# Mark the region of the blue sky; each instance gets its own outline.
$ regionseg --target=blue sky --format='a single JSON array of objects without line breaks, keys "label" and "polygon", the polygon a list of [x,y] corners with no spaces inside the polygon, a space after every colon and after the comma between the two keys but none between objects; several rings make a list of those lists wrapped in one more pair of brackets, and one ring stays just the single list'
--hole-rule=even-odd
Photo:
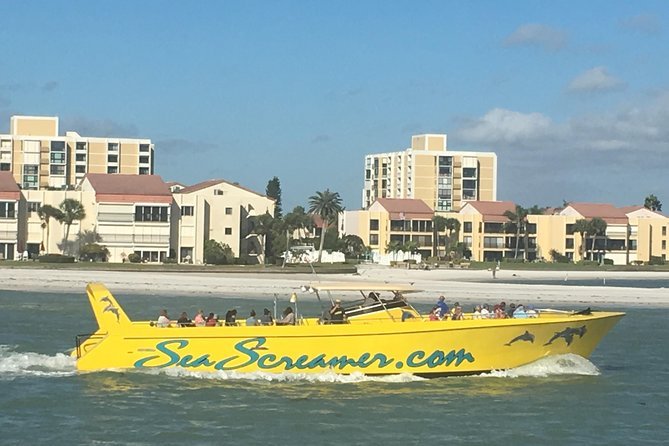
[{"label": "blue sky", "polygon": [[222,177],[262,192],[271,176],[280,177],[285,208],[306,204],[309,195],[326,188],[340,192],[348,209],[360,208],[364,154],[406,149],[413,133],[448,133],[450,150],[496,151],[498,155],[498,199],[509,199],[524,205],[560,205],[563,200],[639,204],[650,192],[669,202],[669,1],[571,1],[475,1],[211,2],[107,1],[31,2],[4,3],[0,40],[0,132],[7,132],[11,114],[60,115],[62,132],[71,129],[88,136],[148,137],[156,143],[156,172],[165,179],[191,183]]}]

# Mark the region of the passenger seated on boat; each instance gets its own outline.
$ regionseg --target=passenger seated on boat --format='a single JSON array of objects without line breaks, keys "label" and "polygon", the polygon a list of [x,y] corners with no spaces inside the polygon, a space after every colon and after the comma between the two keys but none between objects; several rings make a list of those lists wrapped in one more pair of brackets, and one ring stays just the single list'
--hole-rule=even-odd
[{"label": "passenger seated on boat", "polygon": [[462,311],[462,307],[458,305],[454,307],[454,311],[451,319],[454,320],[462,320],[464,319],[464,315]]},{"label": "passenger seated on boat", "polygon": [[440,310],[438,306],[434,306],[431,310],[428,317],[430,321],[436,321],[440,320],[439,316]]},{"label": "passenger seated on boat", "polygon": [[482,319],[481,312],[482,309],[480,305],[476,305],[472,314],[472,319]]},{"label": "passenger seated on boat", "polygon": [[435,304],[438,310],[438,317],[441,318],[445,317],[449,314],[449,310],[448,306],[445,302],[445,298],[442,294],[438,299],[438,302]]},{"label": "passenger seated on boat", "polygon": [[528,318],[534,318],[538,317],[538,313],[537,312],[532,305],[528,305],[526,308],[526,313]]},{"label": "passenger seated on boat", "polygon": [[170,326],[171,322],[170,320],[166,309],[161,310],[161,311],[157,321],[156,326],[161,328],[168,327]]},{"label": "passenger seated on boat", "polygon": [[181,315],[177,321],[177,324],[181,327],[194,327],[195,325],[188,317],[187,313],[182,311]]},{"label": "passenger seated on boat", "polygon": [[528,316],[523,305],[522,304],[518,304],[518,305],[513,313],[513,318],[522,319],[524,318],[528,318]]},{"label": "passenger seated on boat", "polygon": [[499,304],[494,306],[494,319],[502,319],[506,318],[506,315],[502,308],[503,307]]},{"label": "passenger seated on boat", "polygon": [[235,326],[236,324],[236,318],[237,312],[236,308],[231,310],[227,311],[225,317],[225,325],[228,326]]},{"label": "passenger seated on boat", "polygon": [[218,319],[214,313],[212,311],[207,318],[205,325],[205,326],[210,327],[214,327],[218,325]]},{"label": "passenger seated on boat", "polygon": [[287,307],[284,311],[282,317],[282,319],[277,321],[275,325],[294,325],[295,323],[295,315],[291,307]]},{"label": "passenger seated on boat", "polygon": [[335,299],[334,303],[328,312],[329,318],[330,323],[339,324],[343,323],[346,317],[343,309],[341,305],[341,299]]},{"label": "passenger seated on boat", "polygon": [[206,322],[202,309],[200,309],[194,319],[194,325],[200,327],[205,326]]},{"label": "passenger seated on boat", "polygon": [[363,302],[363,306],[369,306],[374,305],[380,302],[379,296],[378,293],[374,292],[370,292]]},{"label": "passenger seated on boat", "polygon": [[489,310],[489,306],[488,304],[484,304],[480,310],[481,318],[486,319],[491,317],[490,311]]},{"label": "passenger seated on boat", "polygon": [[262,325],[272,325],[274,321],[271,313],[269,309],[265,308],[263,311],[263,317],[262,315],[260,321]]},{"label": "passenger seated on boat", "polygon": [[251,310],[249,318],[246,319],[246,326],[255,326],[260,325],[260,323],[258,319],[256,319],[256,312],[253,310]]},{"label": "passenger seated on boat", "polygon": [[509,318],[513,318],[514,311],[516,310],[516,305],[513,303],[511,303],[509,308],[505,311],[506,313],[506,317]]}]

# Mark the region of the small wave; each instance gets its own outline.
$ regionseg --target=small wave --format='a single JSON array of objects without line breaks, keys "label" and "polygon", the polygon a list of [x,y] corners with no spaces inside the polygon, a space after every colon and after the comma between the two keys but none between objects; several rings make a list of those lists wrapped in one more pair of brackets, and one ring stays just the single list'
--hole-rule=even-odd
[{"label": "small wave", "polygon": [[185,377],[189,378],[226,381],[231,380],[263,381],[270,382],[300,382],[323,383],[349,383],[372,382],[399,383],[421,381],[425,379],[407,373],[394,375],[374,376],[370,376],[360,373],[354,373],[347,375],[338,374],[333,371],[329,371],[321,373],[294,373],[286,372],[280,373],[220,371],[212,372],[199,372],[191,371],[181,368],[166,368],[141,371],[145,373],[159,375],[166,375],[172,377]]},{"label": "small wave", "polygon": [[63,353],[58,353],[52,356],[48,355],[31,352],[17,352],[14,346],[0,345],[0,375],[2,379],[20,376],[69,376],[75,374],[75,359]]},{"label": "small wave", "polygon": [[545,377],[559,375],[576,375],[595,376],[601,374],[596,366],[588,360],[580,356],[571,354],[560,355],[552,356],[540,359],[532,363],[515,368],[506,370],[495,370],[491,372],[480,375],[482,377],[500,377],[507,378],[530,377]]}]

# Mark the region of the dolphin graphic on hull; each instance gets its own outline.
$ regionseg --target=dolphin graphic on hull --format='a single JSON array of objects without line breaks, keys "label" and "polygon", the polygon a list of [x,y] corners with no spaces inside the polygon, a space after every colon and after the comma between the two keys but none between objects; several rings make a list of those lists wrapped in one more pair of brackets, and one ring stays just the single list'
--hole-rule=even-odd
[{"label": "dolphin graphic on hull", "polygon": [[514,338],[510,341],[503,345],[510,346],[514,343],[520,341],[528,341],[532,343],[534,343],[535,336],[533,334],[526,330],[524,333]]},{"label": "dolphin graphic on hull", "polygon": [[573,328],[569,327],[559,332],[556,332],[550,340],[544,344],[544,346],[552,344],[555,340],[559,338],[563,338],[568,346],[572,343],[575,335],[578,335],[580,339],[588,331],[585,325],[582,326],[577,328]]}]

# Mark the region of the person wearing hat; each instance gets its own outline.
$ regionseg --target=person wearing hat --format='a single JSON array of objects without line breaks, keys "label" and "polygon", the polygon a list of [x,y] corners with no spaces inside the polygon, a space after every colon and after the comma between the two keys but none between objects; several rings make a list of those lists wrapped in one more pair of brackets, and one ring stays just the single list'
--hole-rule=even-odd
[{"label": "person wearing hat", "polygon": [[343,323],[345,319],[345,314],[343,309],[341,305],[341,300],[337,298],[329,311],[330,318],[330,322],[335,324],[339,323]]}]

